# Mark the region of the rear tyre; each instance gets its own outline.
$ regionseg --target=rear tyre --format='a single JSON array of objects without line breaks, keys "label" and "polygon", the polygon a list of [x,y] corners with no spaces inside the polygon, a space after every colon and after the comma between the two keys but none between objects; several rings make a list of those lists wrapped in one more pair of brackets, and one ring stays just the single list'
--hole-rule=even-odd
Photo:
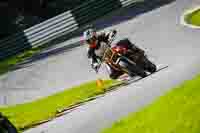
[{"label": "rear tyre", "polygon": [[151,73],[153,73],[157,71],[157,69],[156,65],[151,62],[147,57],[143,57],[143,59],[138,63],[142,69],[143,68],[146,72],[147,71]]},{"label": "rear tyre", "polygon": [[152,63],[152,62],[147,59],[146,60],[146,64],[147,68],[146,68],[148,72],[153,73],[157,71],[157,69],[156,65]]},{"label": "rear tyre", "polygon": [[148,70],[151,74],[152,73],[156,72],[157,69],[155,64],[151,63],[150,62]]}]

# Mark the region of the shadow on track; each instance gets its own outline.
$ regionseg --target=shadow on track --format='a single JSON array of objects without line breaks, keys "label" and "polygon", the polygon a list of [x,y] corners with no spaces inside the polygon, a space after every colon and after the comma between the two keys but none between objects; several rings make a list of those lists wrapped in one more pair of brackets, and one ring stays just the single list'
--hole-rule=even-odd
[{"label": "shadow on track", "polygon": [[36,61],[37,61],[50,57],[58,55],[66,52],[74,50],[72,49],[79,46],[81,46],[81,43],[79,42],[75,42],[77,43],[74,43],[61,47],[50,50],[45,50],[45,49],[38,53],[27,59],[21,63],[18,64],[14,66],[11,70],[12,71],[23,68],[32,66],[32,63]]}]

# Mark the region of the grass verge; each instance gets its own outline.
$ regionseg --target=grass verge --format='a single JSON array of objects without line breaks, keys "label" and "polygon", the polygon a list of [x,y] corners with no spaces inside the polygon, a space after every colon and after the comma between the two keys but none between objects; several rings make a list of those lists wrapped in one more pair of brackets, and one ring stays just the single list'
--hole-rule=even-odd
[{"label": "grass verge", "polygon": [[1,112],[6,116],[7,116],[10,121],[14,124],[19,131],[23,130],[32,125],[41,121],[46,120],[52,118],[54,118],[58,110],[61,110],[67,107],[69,107],[76,104],[81,102],[87,99],[98,95],[104,93],[104,92],[109,90],[114,85],[118,84],[120,82],[113,80],[103,80],[103,85],[100,87],[97,86],[96,81],[93,81],[85,83],[81,85],[77,86],[47,97],[28,103],[12,106],[1,108],[0,107],[0,112]]},{"label": "grass verge", "polygon": [[190,24],[197,26],[200,26],[200,9],[198,10],[197,10],[185,16],[185,21]]},{"label": "grass verge", "polygon": [[102,133],[199,133],[200,131],[200,95],[199,97],[200,91],[200,75],[189,81],[185,81],[181,86],[176,87],[157,99],[151,104],[145,107],[139,111],[135,113],[133,113],[122,119],[114,123],[112,127],[103,130]]}]

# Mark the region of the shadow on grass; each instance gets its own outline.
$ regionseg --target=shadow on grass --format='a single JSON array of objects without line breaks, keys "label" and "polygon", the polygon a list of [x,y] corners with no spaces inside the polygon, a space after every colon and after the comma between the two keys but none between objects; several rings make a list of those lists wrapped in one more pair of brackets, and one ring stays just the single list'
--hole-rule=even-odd
[{"label": "shadow on grass", "polygon": [[9,69],[13,67],[12,66],[16,65],[15,64],[21,60],[21,58],[19,58],[19,56],[21,53],[25,53],[25,52],[30,50],[31,48],[32,50],[32,46],[24,32],[23,30],[17,29],[16,33],[14,33],[11,35],[1,40],[0,41],[0,75],[1,75],[11,70]]}]

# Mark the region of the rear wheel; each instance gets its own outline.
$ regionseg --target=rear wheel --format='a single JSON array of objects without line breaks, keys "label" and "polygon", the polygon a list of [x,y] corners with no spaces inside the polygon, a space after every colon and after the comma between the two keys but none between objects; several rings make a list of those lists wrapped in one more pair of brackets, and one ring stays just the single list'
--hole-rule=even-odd
[{"label": "rear wheel", "polygon": [[138,65],[146,71],[151,72],[149,73],[153,73],[156,72],[157,68],[156,65],[151,62],[147,57],[144,57],[140,60],[142,61],[139,61]]},{"label": "rear wheel", "polygon": [[146,70],[151,73],[157,72],[156,71],[157,69],[155,64],[154,64],[146,58],[145,64],[146,66]]},{"label": "rear wheel", "polygon": [[150,62],[149,64],[148,71],[152,73],[156,72],[157,69],[155,64],[154,64]]}]

